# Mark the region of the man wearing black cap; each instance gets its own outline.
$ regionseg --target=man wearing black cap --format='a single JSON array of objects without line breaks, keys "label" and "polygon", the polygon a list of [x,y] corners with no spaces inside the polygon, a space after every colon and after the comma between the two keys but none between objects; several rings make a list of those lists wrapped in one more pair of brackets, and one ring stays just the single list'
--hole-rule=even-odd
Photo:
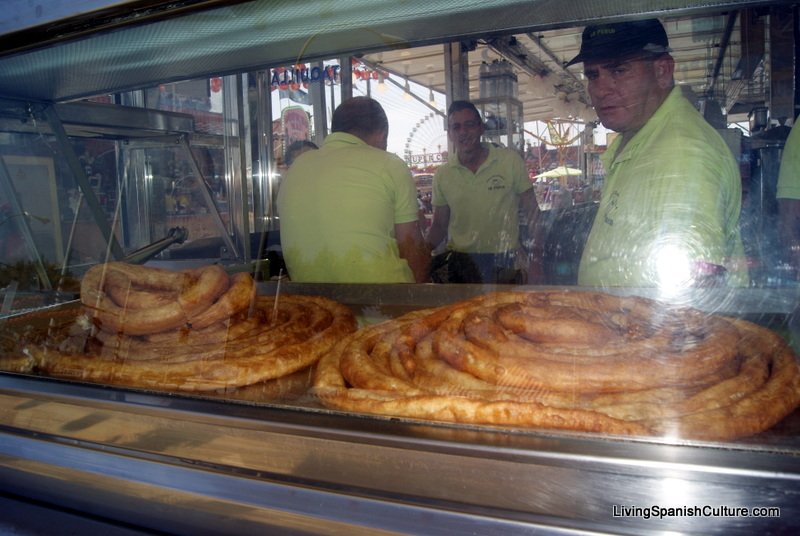
[{"label": "man wearing black cap", "polygon": [[568,65],[582,62],[592,103],[603,126],[619,133],[601,158],[607,172],[598,213],[586,244],[579,271],[579,284],[595,286],[642,286],[673,290],[686,286],[725,282],[736,285],[747,283],[739,227],[741,186],[737,163],[721,136],[704,120],[673,80],[674,65],[665,29],[657,19],[587,26],[584,30],[580,52]]}]

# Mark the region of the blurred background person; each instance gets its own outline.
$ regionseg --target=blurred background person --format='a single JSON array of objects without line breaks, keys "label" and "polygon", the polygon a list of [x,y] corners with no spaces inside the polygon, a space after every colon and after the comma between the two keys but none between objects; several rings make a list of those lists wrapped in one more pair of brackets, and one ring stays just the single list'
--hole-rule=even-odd
[{"label": "blurred background person", "polygon": [[297,157],[305,152],[318,149],[318,146],[313,142],[309,140],[297,140],[289,145],[285,152],[284,163],[287,168],[293,164]]}]

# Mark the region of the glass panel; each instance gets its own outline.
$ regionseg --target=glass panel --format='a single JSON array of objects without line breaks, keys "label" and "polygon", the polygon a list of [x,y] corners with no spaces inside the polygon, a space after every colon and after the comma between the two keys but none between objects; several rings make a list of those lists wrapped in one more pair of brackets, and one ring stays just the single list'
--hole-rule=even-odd
[{"label": "glass panel", "polygon": [[[762,49],[755,60],[742,51],[748,24],[756,26],[775,48],[786,38],[768,11],[664,17],[672,56],[635,55],[610,63],[566,65],[580,50],[583,28],[557,28],[464,38],[459,58],[446,57],[443,43],[360,52],[351,63],[353,95],[374,97],[389,117],[388,153],[365,151],[362,162],[375,160],[376,178],[389,166],[399,171],[375,189],[337,198],[342,187],[330,189],[334,213],[356,228],[384,198],[413,201],[386,211],[390,250],[407,223],[435,230],[437,213],[451,217],[434,252],[449,279],[439,284],[376,284],[354,277],[346,282],[305,279],[282,269],[288,249],[311,250],[285,239],[287,214],[280,214],[281,230],[258,228],[274,214],[275,197],[296,179],[309,183],[297,196],[319,202],[300,211],[301,222],[311,227],[327,201],[316,187],[347,174],[321,160],[303,171],[303,164],[331,153],[331,118],[347,91],[336,43],[326,61],[264,66],[260,71],[168,83],[143,91],[147,110],[190,115],[193,128],[93,138],[70,133],[71,146],[97,207],[80,200],[79,182],[56,133],[31,124],[4,132],[3,154],[28,160],[57,200],[35,205],[26,190],[17,209],[6,192],[4,224],[19,237],[3,241],[8,251],[25,244],[23,221],[40,256],[59,271],[64,263],[98,284],[103,298],[123,292],[85,268],[113,257],[95,217],[98,213],[128,255],[167,236],[174,227],[188,229],[188,241],[164,244],[146,263],[183,273],[162,278],[106,310],[75,302],[58,312],[63,343],[76,316],[81,317],[80,351],[66,353],[64,366],[44,361],[33,373],[243,403],[443,422],[453,426],[508,426],[521,433],[587,433],[661,441],[713,441],[796,451],[797,417],[797,293],[796,245],[779,233],[778,176],[792,124],[780,94],[786,67]],[[448,121],[445,94],[465,96],[477,105],[478,116],[457,127]],[[458,284],[452,275],[475,256],[498,278]],[[287,150],[296,141],[312,141],[323,148],[288,165]],[[344,238],[333,234],[326,244],[331,253],[318,262],[324,275],[331,273]],[[661,96],[641,124],[621,124],[629,108],[647,108],[655,94]],[[696,244],[684,234],[699,231],[724,247],[697,246],[696,258],[682,254]],[[603,106],[602,81],[610,95],[633,74],[642,79]],[[482,204],[502,189],[517,195],[507,206]],[[113,272],[112,281],[146,279],[144,270]],[[120,366],[109,376],[104,360],[84,363],[84,350]],[[11,184],[26,160],[6,161]],[[314,226],[311,234],[326,237],[336,220]],[[44,237],[45,220],[61,222],[61,228]],[[648,122],[659,111],[668,136]],[[244,244],[256,252],[254,265],[238,251]],[[519,203],[525,193],[535,193],[537,208]],[[469,236],[492,235],[471,250]],[[8,255],[36,264],[30,251]],[[529,260],[540,265],[542,273],[525,272]],[[466,129],[479,133],[471,141],[455,132]],[[500,250],[486,248],[507,239],[513,243]],[[267,89],[269,106],[253,94]],[[485,160],[466,161],[471,149]],[[268,271],[258,268],[263,255],[269,259]],[[476,184],[472,197],[458,197]]]},{"label": "glass panel", "polygon": [[[117,154],[114,142],[99,140],[86,140],[65,146],[61,145],[42,116],[32,115],[29,125],[6,132],[0,151],[3,165],[0,171],[0,206],[4,215],[0,226],[2,250],[2,286],[11,285],[18,292],[49,291],[37,299],[29,296],[29,303],[41,303],[54,297],[50,291],[64,291],[68,297],[77,290],[79,277],[84,267],[103,260],[109,248],[104,232],[96,222],[76,181],[73,171],[67,163],[69,153],[84,176],[94,198],[102,223],[110,233],[119,196],[116,172]],[[123,234],[122,225],[114,225],[113,234],[119,241]],[[11,298],[5,312],[16,307]]]}]

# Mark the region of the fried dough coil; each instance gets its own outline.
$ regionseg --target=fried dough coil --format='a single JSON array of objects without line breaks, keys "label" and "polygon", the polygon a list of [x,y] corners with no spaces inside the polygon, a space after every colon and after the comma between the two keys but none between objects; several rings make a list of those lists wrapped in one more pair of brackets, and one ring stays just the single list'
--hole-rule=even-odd
[{"label": "fried dough coil", "polygon": [[[81,301],[92,310],[93,319],[101,330],[138,335],[170,330],[186,325],[192,318],[205,311],[229,288],[229,277],[221,266],[210,265],[194,271],[176,272],[157,268],[137,266],[119,262],[94,265],[87,272],[81,282]],[[164,292],[173,294],[174,298],[162,296]]]},{"label": "fried dough coil", "polygon": [[765,431],[800,405],[800,372],[794,353],[778,335],[753,323],[661,304],[643,298],[614,296],[590,291],[496,292],[436,309],[424,310],[363,329],[340,342],[316,367],[313,391],[323,404],[331,408],[404,417],[484,424],[524,426],[628,435],[652,435],[705,440],[728,440]]},{"label": "fried dough coil", "polygon": [[190,318],[189,322],[194,329],[202,329],[224,320],[239,312],[248,308],[255,296],[256,290],[255,283],[248,273],[241,272],[233,275],[230,286],[214,303],[205,310]]},{"label": "fried dough coil", "polygon": [[113,262],[91,268],[82,281],[81,296],[83,314],[75,311],[26,316],[10,329],[0,329],[0,368],[17,372],[36,372],[51,376],[106,384],[169,390],[237,393],[231,397],[248,400],[293,394],[309,383],[311,366],[337,341],[356,329],[356,320],[349,309],[331,300],[314,296],[282,295],[276,298],[258,297],[254,280],[248,273],[238,273],[230,277],[217,265],[181,271],[172,271]]},{"label": "fried dough coil", "polygon": [[[244,387],[264,383],[263,387],[255,387],[242,392],[242,399],[252,399],[282,392],[274,387],[292,385],[293,392],[300,383],[291,379],[278,384],[265,382],[291,376],[310,367],[337,342],[356,329],[356,321],[349,308],[320,296],[281,295],[277,302],[271,297],[256,297],[251,316],[236,315],[228,324],[229,335],[224,337],[217,334],[215,341],[184,335],[194,343],[188,345],[180,336],[171,339],[164,333],[153,335],[154,341],[144,337],[100,332],[99,339],[88,328],[74,334],[75,314],[48,329],[39,329],[36,336],[18,340],[0,360],[0,368],[8,370],[9,366],[18,372],[37,372],[48,376],[113,385],[162,390],[203,392],[239,390]],[[248,322],[247,329],[237,330],[238,325]]]}]

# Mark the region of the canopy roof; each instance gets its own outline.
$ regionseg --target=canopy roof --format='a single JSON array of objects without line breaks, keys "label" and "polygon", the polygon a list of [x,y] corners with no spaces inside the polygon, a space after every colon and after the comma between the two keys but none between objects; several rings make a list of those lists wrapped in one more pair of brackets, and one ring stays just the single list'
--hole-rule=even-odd
[{"label": "canopy roof", "polygon": [[756,84],[764,50],[748,48],[751,53],[743,54],[742,7],[789,4],[785,2],[699,0],[596,1],[506,0],[342,0],[332,3],[327,0],[280,1],[180,0],[53,0],[44,14],[27,0],[7,0],[2,7],[7,15],[0,23],[0,97],[57,101],[148,87],[161,83],[245,71],[352,54],[441,92],[445,89],[443,42],[457,40],[473,50],[469,55],[470,98],[478,97],[478,64],[503,56],[516,65],[526,121],[552,116],[555,111],[585,111],[581,66],[562,67],[578,50],[580,30],[587,21],[654,16],[664,19],[678,65],[677,80],[690,86],[698,96],[711,95],[730,112],[739,104],[748,109],[766,93]]}]

